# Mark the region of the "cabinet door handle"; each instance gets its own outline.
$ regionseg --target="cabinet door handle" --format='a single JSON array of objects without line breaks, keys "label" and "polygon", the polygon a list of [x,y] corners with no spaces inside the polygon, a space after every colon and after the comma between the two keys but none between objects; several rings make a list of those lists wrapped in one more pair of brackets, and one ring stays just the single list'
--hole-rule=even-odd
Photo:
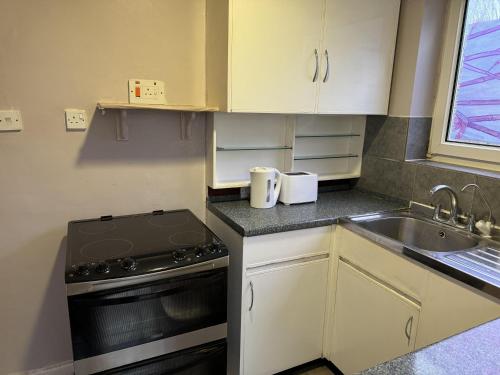
[{"label": "cabinet door handle", "polygon": [[328,50],[325,50],[325,56],[327,65],[325,75],[323,81],[323,83],[326,83],[328,81],[330,74],[330,66],[329,59]]},{"label": "cabinet door handle", "polygon": [[319,61],[318,50],[316,49],[314,50],[315,58],[315,71],[312,82],[314,83],[317,80],[319,71]]},{"label": "cabinet door handle", "polygon": [[408,320],[405,327],[405,335],[408,340],[408,345],[410,345],[411,336],[412,324],[413,320],[413,316],[411,316]]},{"label": "cabinet door handle", "polygon": [[249,308],[248,311],[251,311],[253,307],[254,303],[254,292],[253,283],[251,280],[249,284],[250,284],[251,294],[251,303]]}]

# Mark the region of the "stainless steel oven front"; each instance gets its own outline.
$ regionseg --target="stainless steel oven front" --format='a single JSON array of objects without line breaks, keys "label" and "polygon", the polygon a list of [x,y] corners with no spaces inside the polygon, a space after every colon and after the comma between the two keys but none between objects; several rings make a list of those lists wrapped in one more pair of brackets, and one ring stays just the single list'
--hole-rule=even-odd
[{"label": "stainless steel oven front", "polygon": [[[72,284],[67,285],[68,302],[73,348],[75,374],[118,373],[162,374],[167,372],[161,369],[161,363],[168,365],[168,373],[177,373],[170,367],[179,362],[182,368],[191,368],[188,374],[197,374],[193,369],[198,365],[202,374],[208,367],[212,373],[225,373],[225,350],[220,349],[227,334],[227,276],[228,256],[172,270],[123,278]],[[137,372],[130,372],[131,366],[147,366],[156,370]],[[189,366],[189,357],[198,364],[194,367]],[[188,350],[197,347],[204,349],[198,351]],[[200,365],[204,360],[206,355],[206,364]],[[120,367],[124,370],[116,372]],[[214,343],[213,349],[209,344]]]}]

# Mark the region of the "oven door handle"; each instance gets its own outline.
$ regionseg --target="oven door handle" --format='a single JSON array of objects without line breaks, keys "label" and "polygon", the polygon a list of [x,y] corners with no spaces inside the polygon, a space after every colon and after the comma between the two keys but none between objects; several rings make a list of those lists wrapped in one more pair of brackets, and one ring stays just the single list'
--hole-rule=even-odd
[{"label": "oven door handle", "polygon": [[[99,306],[119,305],[160,298],[191,290],[196,290],[206,285],[211,282],[217,281],[217,279],[223,279],[224,273],[218,273],[214,275],[193,278],[190,280],[195,280],[197,281],[192,281],[187,285],[151,293],[133,296],[129,296],[110,298],[104,298],[97,296],[89,296],[78,298],[73,298],[71,303]],[[188,282],[189,280],[183,280]]]},{"label": "oven door handle", "polygon": [[225,256],[204,262],[173,269],[166,270],[147,274],[119,278],[71,283],[66,284],[66,292],[68,297],[114,289],[129,287],[136,285],[175,277],[185,275],[218,269],[227,267],[229,263],[229,256]]}]

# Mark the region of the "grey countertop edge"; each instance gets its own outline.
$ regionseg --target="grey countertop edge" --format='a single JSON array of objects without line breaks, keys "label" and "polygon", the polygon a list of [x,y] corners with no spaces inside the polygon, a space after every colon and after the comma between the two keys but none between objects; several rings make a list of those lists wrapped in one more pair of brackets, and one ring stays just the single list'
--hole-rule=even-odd
[{"label": "grey countertop edge", "polygon": [[310,221],[306,221],[297,223],[292,223],[284,225],[272,225],[253,230],[246,230],[212,205],[211,203],[207,203],[207,209],[220,219],[227,224],[239,234],[245,237],[249,237],[297,230],[331,225],[338,223],[338,218],[335,217]]},{"label": "grey countertop edge", "polygon": [[497,349],[500,342],[500,319],[496,319],[487,322],[428,346],[365,370],[358,373],[364,375],[383,375],[396,374],[407,375],[434,374],[438,375],[445,374],[500,374],[500,355]]},{"label": "grey countertop edge", "polygon": [[[306,220],[297,222],[281,223],[274,225],[268,225],[252,229],[246,229],[236,222],[228,215],[220,210],[217,206],[225,202],[214,202],[206,201],[206,208],[213,214],[242,236],[249,237],[284,232],[331,225],[338,223],[341,218],[352,215],[333,215],[329,217],[321,218],[314,220]],[[354,189],[358,192],[370,198],[380,200],[386,202],[389,207],[387,209],[373,210],[367,210],[363,212],[357,212],[356,215],[362,215],[366,214],[388,212],[403,209],[409,207],[409,202],[404,200],[389,197],[361,190],[362,189]],[[329,192],[321,194],[335,194],[335,192]],[[230,203],[235,201],[230,201]]]}]

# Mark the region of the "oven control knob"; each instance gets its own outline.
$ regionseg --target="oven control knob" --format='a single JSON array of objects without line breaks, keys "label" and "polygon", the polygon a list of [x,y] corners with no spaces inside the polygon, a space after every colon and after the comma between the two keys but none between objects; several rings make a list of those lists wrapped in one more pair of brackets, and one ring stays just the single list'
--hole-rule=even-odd
[{"label": "oven control knob", "polygon": [[181,261],[185,259],[186,257],[186,250],[182,249],[178,250],[175,250],[173,253],[173,257],[175,261]]},{"label": "oven control knob", "polygon": [[223,245],[219,243],[214,243],[213,245],[212,243],[211,249],[212,253],[221,253],[223,249]]},{"label": "oven control knob", "polygon": [[89,264],[79,264],[76,268],[76,273],[80,276],[85,276],[89,275],[90,271],[90,269]]},{"label": "oven control knob", "polygon": [[96,265],[95,270],[96,272],[100,274],[110,273],[109,272],[110,270],[110,266],[105,262],[100,262]]},{"label": "oven control knob", "polygon": [[137,265],[136,261],[132,258],[128,257],[123,259],[120,264],[121,268],[127,271],[131,271],[136,269],[136,265]]},{"label": "oven control knob", "polygon": [[202,247],[197,247],[195,252],[195,256],[199,258],[200,257],[204,256],[205,254],[204,248]]}]

